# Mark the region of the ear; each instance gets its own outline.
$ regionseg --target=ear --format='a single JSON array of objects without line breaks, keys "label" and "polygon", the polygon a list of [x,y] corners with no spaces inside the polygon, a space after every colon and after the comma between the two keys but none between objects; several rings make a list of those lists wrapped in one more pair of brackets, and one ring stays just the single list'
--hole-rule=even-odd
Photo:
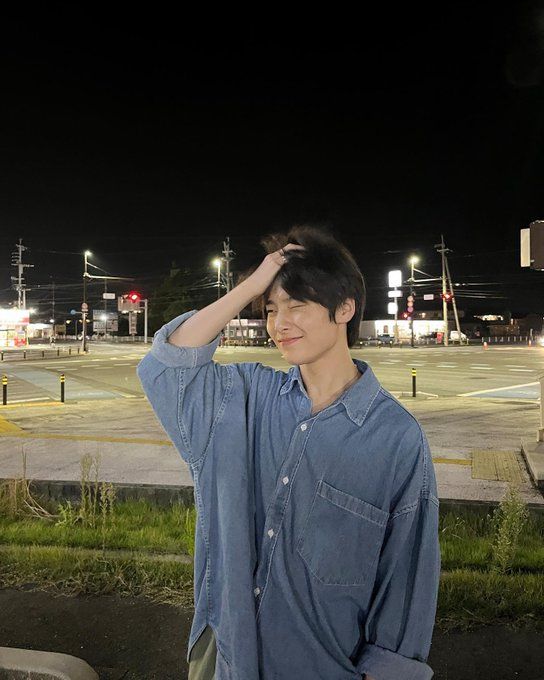
[{"label": "ear", "polygon": [[353,298],[348,298],[338,306],[335,313],[335,317],[336,323],[348,323],[353,317],[355,313],[355,302]]}]

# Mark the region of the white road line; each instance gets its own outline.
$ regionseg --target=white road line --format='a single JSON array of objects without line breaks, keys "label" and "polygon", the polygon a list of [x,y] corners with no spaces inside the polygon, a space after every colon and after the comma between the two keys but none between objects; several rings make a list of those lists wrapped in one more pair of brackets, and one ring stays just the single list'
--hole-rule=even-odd
[{"label": "white road line", "polygon": [[8,404],[24,402],[35,401],[54,401],[49,397],[46,396],[42,397],[29,398],[19,399],[10,399],[8,400]]},{"label": "white road line", "polygon": [[493,368],[492,367],[482,366],[471,366],[470,369],[473,370],[493,370]]},{"label": "white road line", "polygon": [[436,365],[437,368],[453,368],[457,367],[457,364],[441,363]]},{"label": "white road line", "polygon": [[510,368],[509,371],[514,372],[529,372],[533,373],[534,372],[533,369],[519,368]]},{"label": "white road line", "polygon": [[507,368],[526,368],[526,365],[506,365]]},{"label": "white road line", "polygon": [[129,366],[132,364],[128,363],[119,363],[117,364],[112,365],[114,366]]},{"label": "white road line", "polygon": [[397,362],[389,361],[381,361],[377,363],[382,364],[390,364],[395,363]]},{"label": "white road line", "polygon": [[468,396],[473,396],[475,395],[489,393],[514,389],[531,386],[538,385],[538,382],[533,382],[529,383],[512,385],[504,387],[494,388],[465,393],[460,394],[456,395],[461,397]]},{"label": "white road line", "polygon": [[109,366],[104,367],[100,367],[94,366],[96,367],[92,367],[96,370],[110,370],[111,367]]},{"label": "white road line", "polygon": [[427,362],[410,362],[412,363],[407,363],[404,365],[409,366],[423,366],[427,364]]}]

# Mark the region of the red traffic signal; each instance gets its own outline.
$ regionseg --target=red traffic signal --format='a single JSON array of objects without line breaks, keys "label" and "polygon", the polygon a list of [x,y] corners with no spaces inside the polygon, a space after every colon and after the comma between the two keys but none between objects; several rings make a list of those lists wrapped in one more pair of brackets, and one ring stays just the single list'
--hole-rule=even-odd
[{"label": "red traffic signal", "polygon": [[141,296],[138,292],[134,291],[132,291],[127,294],[127,297],[131,302],[136,303],[140,301],[141,300]]},{"label": "red traffic signal", "polygon": [[453,296],[451,293],[447,292],[441,294],[442,299],[448,302],[452,300]]}]

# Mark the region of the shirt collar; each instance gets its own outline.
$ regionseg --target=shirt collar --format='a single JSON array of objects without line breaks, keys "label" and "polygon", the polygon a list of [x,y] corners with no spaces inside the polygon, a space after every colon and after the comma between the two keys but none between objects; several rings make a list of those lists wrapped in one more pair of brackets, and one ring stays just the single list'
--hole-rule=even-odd
[{"label": "shirt collar", "polygon": [[[382,387],[369,365],[364,361],[352,358],[362,375],[337,401],[343,404],[350,419],[359,426],[363,423],[373,402]],[[304,395],[309,398],[305,389],[299,366],[295,365],[289,369],[286,381],[280,390],[280,394],[285,394],[291,391],[297,382],[299,388]]]}]

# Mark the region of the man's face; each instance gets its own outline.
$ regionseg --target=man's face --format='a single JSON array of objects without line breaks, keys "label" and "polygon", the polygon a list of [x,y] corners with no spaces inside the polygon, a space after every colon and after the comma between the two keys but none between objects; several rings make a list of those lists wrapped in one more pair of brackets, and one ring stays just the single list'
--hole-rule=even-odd
[{"label": "man's face", "polygon": [[337,343],[346,343],[344,330],[342,325],[337,324],[330,320],[328,309],[318,303],[311,301],[304,302],[290,298],[286,291],[279,286],[275,286],[266,300],[267,322],[267,330],[270,336],[288,363],[298,365],[314,362]]}]

